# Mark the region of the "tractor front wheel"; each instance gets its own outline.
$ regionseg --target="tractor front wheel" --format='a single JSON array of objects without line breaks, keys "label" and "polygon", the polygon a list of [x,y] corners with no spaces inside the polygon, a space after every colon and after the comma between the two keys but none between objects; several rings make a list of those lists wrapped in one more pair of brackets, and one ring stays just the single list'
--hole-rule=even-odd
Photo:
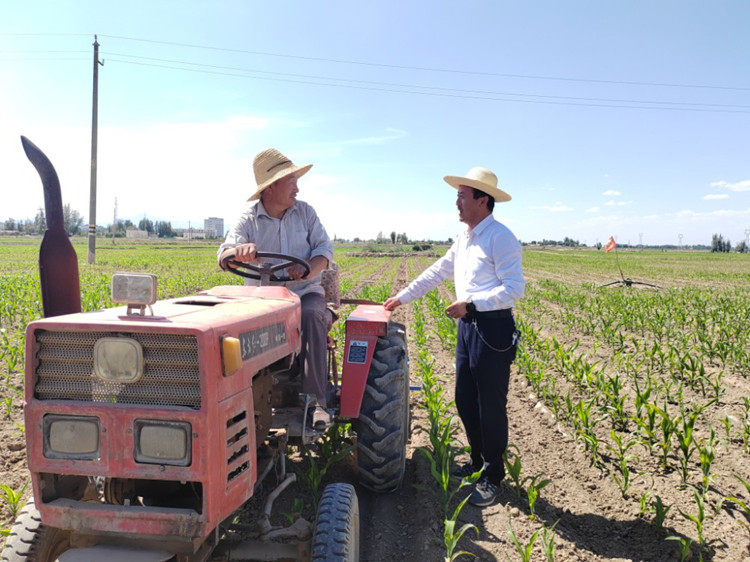
[{"label": "tractor front wheel", "polygon": [[311,562],[359,562],[359,508],[357,496],[353,486],[343,483],[334,483],[326,486],[319,504],[312,541],[311,556]]},{"label": "tractor front wheel", "polygon": [[406,449],[410,431],[409,417],[409,375],[405,328],[402,324],[391,322],[388,326],[388,336],[378,338],[368,376],[360,411],[360,415],[356,423],[359,478],[360,483],[365,487],[376,492],[391,492],[400,486],[405,473]]},{"label": "tractor front wheel", "polygon": [[42,523],[40,514],[32,500],[22,508],[8,536],[0,559],[4,562],[42,562],[55,561],[64,552],[70,549],[70,533],[64,530],[47,526]]}]

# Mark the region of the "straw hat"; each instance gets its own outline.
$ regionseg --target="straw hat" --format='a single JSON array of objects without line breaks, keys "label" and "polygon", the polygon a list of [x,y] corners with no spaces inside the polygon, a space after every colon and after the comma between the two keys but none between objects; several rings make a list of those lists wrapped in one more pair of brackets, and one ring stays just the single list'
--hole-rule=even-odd
[{"label": "straw hat", "polygon": [[457,189],[462,185],[475,188],[494,198],[495,202],[505,202],[511,200],[511,196],[497,187],[498,181],[497,176],[489,170],[481,167],[474,167],[468,171],[465,177],[455,176],[445,176],[444,179],[448,184]]},{"label": "straw hat", "polygon": [[289,175],[294,174],[299,178],[310,170],[313,164],[302,166],[296,166],[291,160],[275,149],[268,149],[259,153],[255,156],[253,165],[255,178],[257,186],[257,190],[247,201],[251,201],[259,199],[262,191],[267,187],[276,181]]}]

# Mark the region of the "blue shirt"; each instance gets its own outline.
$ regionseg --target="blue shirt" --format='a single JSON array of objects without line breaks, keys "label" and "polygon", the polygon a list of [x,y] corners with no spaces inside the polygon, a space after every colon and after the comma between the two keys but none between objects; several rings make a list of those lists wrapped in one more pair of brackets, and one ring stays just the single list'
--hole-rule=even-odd
[{"label": "blue shirt", "polygon": [[523,296],[525,285],[522,268],[522,250],[521,245],[511,231],[490,214],[472,229],[461,234],[446,254],[423,272],[406,288],[396,295],[403,305],[422,296],[453,275],[457,301],[472,301],[479,312],[511,308],[515,302]]},{"label": "blue shirt", "polygon": [[[255,243],[257,251],[287,254],[308,261],[317,256],[324,256],[330,264],[333,260],[333,245],[312,206],[302,201],[296,201],[292,207],[286,210],[281,219],[270,216],[260,200],[246,211],[228,234],[224,242],[219,248],[217,255],[219,260],[223,251],[250,242]],[[286,282],[286,287],[300,296],[313,292],[324,295],[324,290],[320,283],[321,273],[313,278]],[[245,285],[258,285],[260,281],[245,278]],[[268,263],[277,263],[281,260],[268,259]]]}]

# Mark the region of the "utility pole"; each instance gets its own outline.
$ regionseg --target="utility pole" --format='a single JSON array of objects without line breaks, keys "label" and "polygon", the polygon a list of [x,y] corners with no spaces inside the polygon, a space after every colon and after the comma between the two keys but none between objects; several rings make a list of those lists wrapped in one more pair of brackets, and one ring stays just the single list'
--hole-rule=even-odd
[{"label": "utility pole", "polygon": [[98,54],[99,44],[95,34],[94,51],[93,80],[92,125],[90,192],[89,227],[88,238],[88,264],[95,264],[96,224],[96,191],[97,169],[97,141],[98,119],[98,66],[104,63],[99,61]]}]

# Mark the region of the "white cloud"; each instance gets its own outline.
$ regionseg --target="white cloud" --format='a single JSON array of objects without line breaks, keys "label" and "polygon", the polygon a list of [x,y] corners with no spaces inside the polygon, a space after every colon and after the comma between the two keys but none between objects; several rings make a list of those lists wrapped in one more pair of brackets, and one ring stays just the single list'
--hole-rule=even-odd
[{"label": "white cloud", "polygon": [[554,205],[538,206],[534,206],[530,208],[533,210],[545,210],[549,212],[566,212],[571,211],[574,209],[565,205],[559,201],[554,203]]},{"label": "white cloud", "polygon": [[596,206],[590,208],[585,210],[586,213],[593,213],[598,212],[600,211],[600,207]]},{"label": "white cloud", "polygon": [[711,183],[710,186],[719,189],[727,189],[731,191],[738,192],[750,191],[750,180],[743,180],[745,181],[733,182],[719,181]]},{"label": "white cloud", "polygon": [[386,129],[386,134],[375,136],[366,137],[342,141],[338,144],[381,144],[400,139],[407,136],[407,132],[402,130],[391,128]]},{"label": "white cloud", "polygon": [[610,197],[616,197],[621,195],[621,192],[620,192],[613,190],[606,190],[602,195]]},{"label": "white cloud", "polygon": [[605,203],[605,206],[625,206],[629,205],[633,203],[632,201],[618,201],[610,200]]},{"label": "white cloud", "polygon": [[726,194],[708,194],[703,197],[704,200],[719,200],[728,199],[730,195]]}]

